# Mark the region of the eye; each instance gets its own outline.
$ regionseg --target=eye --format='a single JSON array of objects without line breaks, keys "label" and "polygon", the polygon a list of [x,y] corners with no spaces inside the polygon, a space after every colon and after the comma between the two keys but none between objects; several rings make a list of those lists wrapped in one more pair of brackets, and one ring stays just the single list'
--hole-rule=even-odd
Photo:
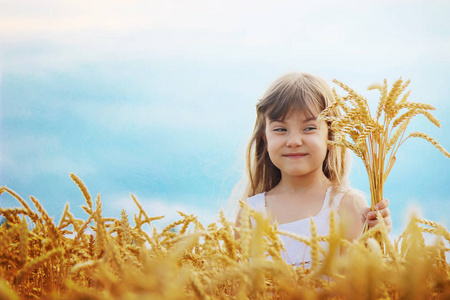
[{"label": "eye", "polygon": [[287,131],[285,128],[281,127],[276,127],[272,130],[276,132],[283,132]]},{"label": "eye", "polygon": [[309,126],[304,129],[306,131],[313,131],[317,129],[317,127],[315,126]]}]

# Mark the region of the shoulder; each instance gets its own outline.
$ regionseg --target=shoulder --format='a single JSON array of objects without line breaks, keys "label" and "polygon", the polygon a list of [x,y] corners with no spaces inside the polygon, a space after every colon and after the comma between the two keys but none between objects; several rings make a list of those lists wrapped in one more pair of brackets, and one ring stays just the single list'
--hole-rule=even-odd
[{"label": "shoulder", "polygon": [[265,193],[259,193],[261,194],[257,194],[248,198],[247,197],[247,202],[250,207],[255,210],[258,211],[265,207]]},{"label": "shoulder", "polygon": [[[255,195],[248,198],[246,202],[250,207],[252,209],[259,212],[265,212],[265,193],[261,193]],[[243,208],[241,207],[240,207],[237,214],[236,221],[236,225],[238,226],[240,222],[240,217],[242,213]]]},{"label": "shoulder", "polygon": [[355,211],[361,211],[361,209],[368,206],[364,194],[360,191],[356,189],[352,188],[349,188],[344,194],[338,208],[338,212]]}]

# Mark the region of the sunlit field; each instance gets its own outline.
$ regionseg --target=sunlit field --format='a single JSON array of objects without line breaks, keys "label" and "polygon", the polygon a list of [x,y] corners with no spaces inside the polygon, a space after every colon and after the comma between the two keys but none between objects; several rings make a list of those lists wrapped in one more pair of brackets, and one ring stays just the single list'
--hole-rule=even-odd
[{"label": "sunlit field", "polygon": [[[202,225],[194,215],[180,213],[180,219],[159,231],[155,225],[162,216],[149,216],[142,208],[138,199],[131,195],[140,213],[129,217],[125,210],[118,217],[103,216],[101,195],[93,199],[80,179],[73,174],[72,178],[79,187],[87,205],[82,207],[86,213],[86,219],[76,219],[71,213],[68,204],[59,221],[51,219],[36,198],[29,196],[35,208],[9,188],[3,186],[1,198],[10,193],[22,207],[2,208],[0,212],[6,220],[0,228],[0,299],[264,299],[448,299],[450,295],[450,267],[447,257],[449,251],[450,233],[442,225],[414,216],[398,240],[390,240],[382,222],[351,243],[343,239],[331,214],[330,236],[318,236],[313,225],[310,237],[292,236],[310,247],[313,260],[311,266],[292,266],[285,263],[281,254],[283,247],[279,236],[292,234],[278,230],[260,215],[246,208],[242,212],[242,227],[236,228],[222,213],[216,222]],[[247,220],[251,215],[256,221],[256,228],[251,228]],[[377,234],[382,236],[382,246],[372,237]],[[238,239],[233,238],[236,232],[240,235]]]}]

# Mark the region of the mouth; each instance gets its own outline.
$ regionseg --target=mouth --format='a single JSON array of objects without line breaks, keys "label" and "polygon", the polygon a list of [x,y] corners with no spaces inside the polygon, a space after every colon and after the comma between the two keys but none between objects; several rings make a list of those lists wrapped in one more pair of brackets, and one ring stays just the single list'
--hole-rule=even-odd
[{"label": "mouth", "polygon": [[283,157],[292,158],[301,158],[307,155],[307,153],[286,153],[288,154],[283,154]]}]

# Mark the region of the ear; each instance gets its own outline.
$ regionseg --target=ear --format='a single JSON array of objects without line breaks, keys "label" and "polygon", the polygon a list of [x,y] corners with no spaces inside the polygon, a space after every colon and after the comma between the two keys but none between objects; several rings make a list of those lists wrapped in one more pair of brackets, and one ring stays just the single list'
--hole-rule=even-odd
[{"label": "ear", "polygon": [[267,140],[265,132],[264,132],[262,136],[262,138],[265,144],[267,144]]}]

